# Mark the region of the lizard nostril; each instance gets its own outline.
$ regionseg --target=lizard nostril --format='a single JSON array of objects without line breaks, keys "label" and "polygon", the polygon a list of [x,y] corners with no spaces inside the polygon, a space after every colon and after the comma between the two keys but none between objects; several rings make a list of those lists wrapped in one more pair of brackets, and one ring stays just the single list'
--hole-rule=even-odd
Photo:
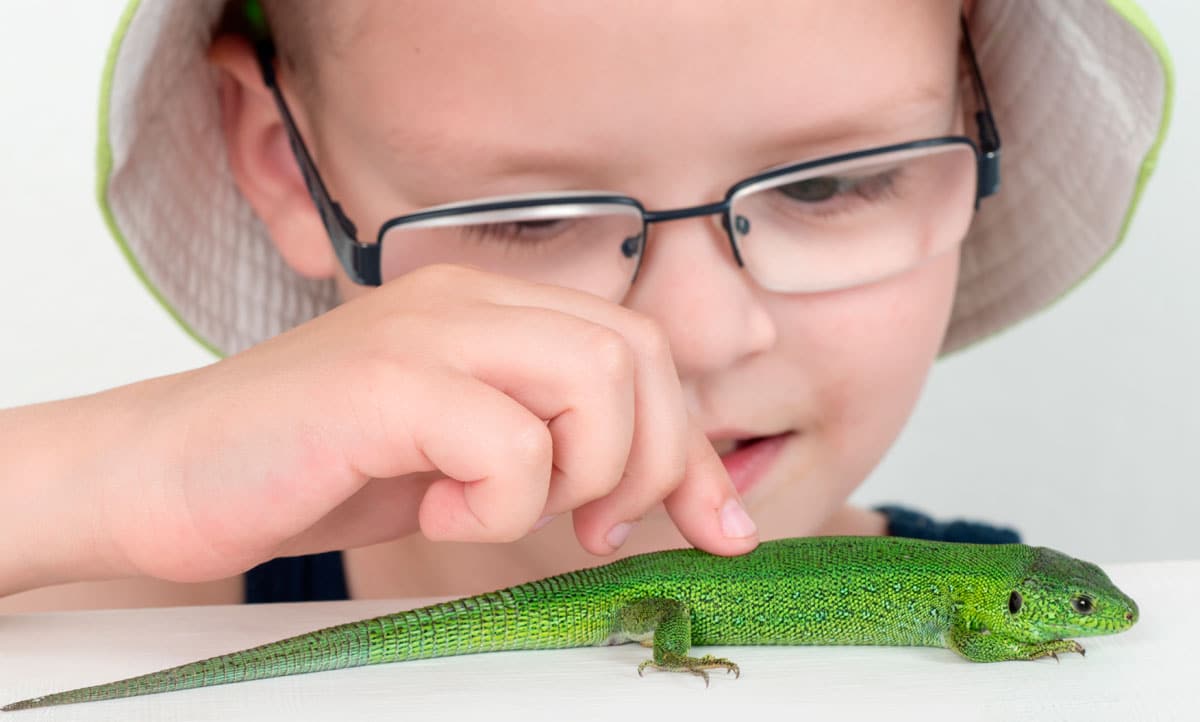
[{"label": "lizard nostril", "polygon": [[1125,620],[1128,621],[1132,621],[1133,619],[1133,613],[1131,612],[1126,612],[1125,616]]}]

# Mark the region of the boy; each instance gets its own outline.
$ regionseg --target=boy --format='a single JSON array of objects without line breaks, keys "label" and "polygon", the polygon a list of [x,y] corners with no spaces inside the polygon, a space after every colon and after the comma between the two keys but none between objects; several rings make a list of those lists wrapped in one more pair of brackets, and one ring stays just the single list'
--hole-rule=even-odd
[{"label": "boy", "polygon": [[[1167,72],[1144,18],[1125,3],[1064,7],[992,0],[895,6],[873,2],[504,4],[274,2],[265,7],[277,57],[253,5],[146,0],[128,14],[110,73],[105,196],[111,224],[156,293],[197,338],[227,358],[208,367],[79,399],[5,412],[4,547],[0,587],[6,594],[62,582],[130,577],[205,583],[215,600],[437,595],[481,591],[598,562],[597,557],[692,544],[721,555],[746,552],[762,537],[904,533],[905,515],[849,508],[844,501],[880,459],[908,417],[932,360],[1030,314],[1075,284],[1114,246],[1162,136]],[[1094,157],[1104,150],[1106,173],[1063,175],[1062,157]],[[1005,142],[1005,193],[993,193],[1000,147],[983,97],[987,89]],[[1136,110],[1079,128],[1073,119],[1111,106]],[[964,15],[978,44],[981,83],[959,21]],[[300,557],[302,575],[280,574],[273,557]],[[195,601],[201,586],[171,586],[176,602]],[[136,592],[91,603],[139,603]]]}]

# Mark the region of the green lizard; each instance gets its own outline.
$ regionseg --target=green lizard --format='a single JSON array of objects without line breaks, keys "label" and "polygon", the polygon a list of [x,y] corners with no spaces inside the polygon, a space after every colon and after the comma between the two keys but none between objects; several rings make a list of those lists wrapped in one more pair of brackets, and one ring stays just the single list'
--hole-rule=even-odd
[{"label": "green lizard", "polygon": [[637,668],[691,672],[707,680],[709,668],[740,673],[734,662],[715,656],[688,657],[692,645],[903,645],[948,647],[973,661],[1026,660],[1085,650],[1067,637],[1115,633],[1133,626],[1139,613],[1135,602],[1115,587],[1100,567],[1049,549],[1018,544],[1000,545],[954,544],[888,537],[818,537],[771,541],[739,557],[720,557],[689,548],[645,554],[488,593],[337,626],[128,679],[29,699],[4,706],[5,711],[131,696],[348,667],[489,651],[563,648],[639,641],[653,647],[653,656]]}]

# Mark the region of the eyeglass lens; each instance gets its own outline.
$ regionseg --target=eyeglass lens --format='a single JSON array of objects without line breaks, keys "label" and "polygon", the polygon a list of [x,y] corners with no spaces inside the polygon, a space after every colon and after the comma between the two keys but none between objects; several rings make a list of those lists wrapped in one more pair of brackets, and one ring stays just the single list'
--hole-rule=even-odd
[{"label": "eyeglass lens", "polygon": [[[769,177],[739,188],[730,199],[729,225],[742,262],[755,281],[768,290],[783,292],[811,292],[850,287],[901,273],[955,247],[966,233],[974,208],[977,175],[975,151],[967,143],[950,143],[905,149]],[[435,215],[391,226],[382,236],[381,269],[384,282],[434,262],[463,264],[532,281],[570,287],[613,300],[623,299],[636,273],[645,244],[641,210],[623,203],[562,203],[478,210],[483,201],[465,206],[461,212]]]}]

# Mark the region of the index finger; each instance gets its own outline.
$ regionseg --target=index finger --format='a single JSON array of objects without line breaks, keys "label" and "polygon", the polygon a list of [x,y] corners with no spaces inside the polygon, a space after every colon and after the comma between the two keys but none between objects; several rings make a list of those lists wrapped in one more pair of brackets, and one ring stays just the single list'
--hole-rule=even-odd
[{"label": "index finger", "polygon": [[712,553],[727,556],[742,554],[753,550],[759,543],[757,527],[746,510],[717,453],[702,431],[689,422],[686,467],[683,479],[677,488],[664,499],[664,504],[670,517],[687,541],[696,547]]}]

